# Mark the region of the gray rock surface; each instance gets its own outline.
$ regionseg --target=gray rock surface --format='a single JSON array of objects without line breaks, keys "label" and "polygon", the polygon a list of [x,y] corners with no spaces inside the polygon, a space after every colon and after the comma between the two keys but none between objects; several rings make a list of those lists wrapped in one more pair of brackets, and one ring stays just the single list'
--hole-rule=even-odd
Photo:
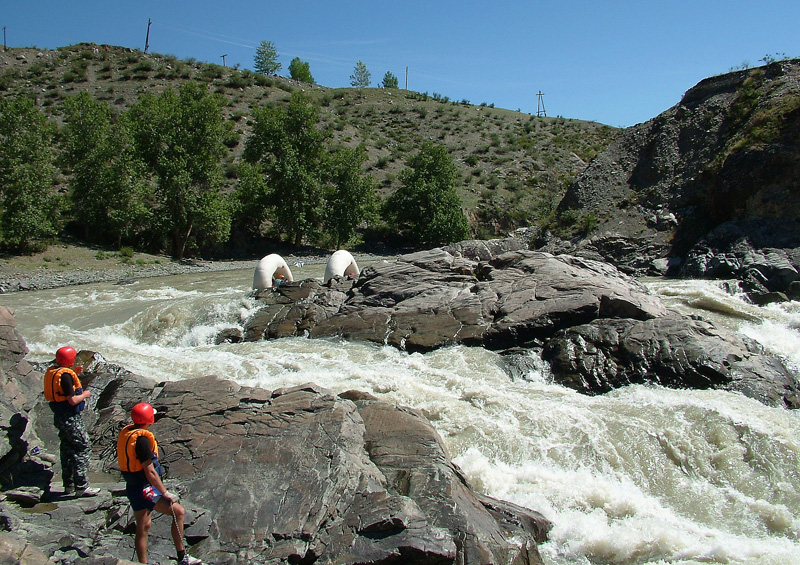
[{"label": "gray rock surface", "polygon": [[800,383],[778,358],[763,355],[760,347],[704,320],[674,314],[649,320],[603,319],[564,330],[545,344],[543,358],[549,361],[560,383],[585,393],[603,393],[624,385],[651,382],[670,387],[703,389],[710,388],[737,391],[769,405],[800,409]]},{"label": "gray rock surface", "polygon": [[492,255],[488,250],[485,260],[478,260],[440,248],[402,256],[394,261],[377,263],[364,270],[358,280],[326,286],[310,281],[288,284],[261,294],[266,306],[248,321],[245,330],[245,340],[303,335],[315,337],[334,336],[385,343],[409,350],[423,351],[454,344],[476,345],[496,349],[533,344],[550,336],[558,330],[598,318],[622,316],[643,319],[663,315],[666,311],[660,300],[639,283],[606,264],[586,259],[521,250]]}]

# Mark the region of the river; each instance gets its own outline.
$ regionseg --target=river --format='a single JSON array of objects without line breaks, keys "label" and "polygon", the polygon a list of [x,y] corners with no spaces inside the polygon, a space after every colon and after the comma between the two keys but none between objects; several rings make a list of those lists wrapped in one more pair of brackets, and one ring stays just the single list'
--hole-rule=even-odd
[{"label": "river", "polygon": [[[511,380],[502,368],[498,355],[478,348],[452,347],[425,354],[409,354],[386,346],[342,341],[294,338],[254,343],[212,345],[218,330],[241,325],[257,306],[249,291],[253,271],[246,270],[144,279],[129,285],[98,284],[0,296],[0,304],[15,308],[18,328],[28,343],[31,360],[51,360],[56,347],[66,344],[99,352],[109,361],[161,381],[213,373],[246,384],[273,388],[312,381],[336,392],[357,389],[422,410],[442,436],[452,457],[478,491],[540,511],[555,524],[548,542],[540,548],[549,564],[619,563],[800,563],[800,412],[768,407],[737,394],[715,391],[670,390],[655,386],[630,386],[599,397],[583,396],[552,382],[543,364],[525,380]],[[745,334],[800,367],[800,302],[758,308],[726,293],[713,281],[643,281],[673,309],[702,315]],[[294,271],[295,279],[321,277],[324,265],[306,265]]]}]

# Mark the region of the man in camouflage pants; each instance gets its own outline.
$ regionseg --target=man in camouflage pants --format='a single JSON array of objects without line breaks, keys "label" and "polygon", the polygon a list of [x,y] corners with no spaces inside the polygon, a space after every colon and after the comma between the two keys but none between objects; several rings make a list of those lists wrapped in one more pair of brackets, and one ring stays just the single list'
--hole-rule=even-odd
[{"label": "man in camouflage pants", "polygon": [[64,414],[54,413],[54,425],[58,431],[60,442],[60,458],[62,470],[62,478],[65,494],[71,494],[77,490],[82,496],[87,496],[87,490],[92,492],[96,489],[88,489],[88,473],[91,448],[91,442],[81,413],[71,414]]},{"label": "man in camouflage pants", "polygon": [[88,473],[91,444],[81,413],[85,407],[85,400],[90,397],[90,391],[84,390],[78,377],[81,370],[79,366],[73,370],[77,353],[73,347],[62,347],[56,353],[56,363],[47,370],[44,380],[44,394],[54,414],[54,424],[58,431],[60,442],[60,454],[64,494],[69,495],[74,493],[78,496],[95,496],[100,493],[98,489],[89,487]]}]

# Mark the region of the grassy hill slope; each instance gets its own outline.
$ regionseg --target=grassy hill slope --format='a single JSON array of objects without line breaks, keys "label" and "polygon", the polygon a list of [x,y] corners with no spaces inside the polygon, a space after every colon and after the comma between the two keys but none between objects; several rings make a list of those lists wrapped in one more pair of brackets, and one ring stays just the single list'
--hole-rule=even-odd
[{"label": "grassy hill slope", "polygon": [[384,197],[398,187],[397,176],[408,156],[416,152],[424,139],[445,145],[458,167],[461,180],[458,190],[475,236],[484,237],[503,234],[512,229],[547,221],[571,180],[584,170],[591,159],[610,144],[620,130],[594,122],[536,116],[508,110],[399,89],[334,89],[294,81],[281,77],[268,77],[243,70],[118,47],[82,44],[51,50],[15,47],[0,53],[0,96],[31,95],[49,118],[60,124],[64,99],[83,91],[121,111],[134,103],[143,92],[157,93],[191,80],[207,83],[211,91],[226,97],[225,118],[233,121],[240,139],[232,141],[224,161],[227,187],[234,188],[241,151],[249,133],[251,109],[260,105],[285,103],[293,91],[301,90],[320,107],[321,127],[329,129],[336,141],[349,146],[365,144],[369,157],[365,168],[377,179]]}]

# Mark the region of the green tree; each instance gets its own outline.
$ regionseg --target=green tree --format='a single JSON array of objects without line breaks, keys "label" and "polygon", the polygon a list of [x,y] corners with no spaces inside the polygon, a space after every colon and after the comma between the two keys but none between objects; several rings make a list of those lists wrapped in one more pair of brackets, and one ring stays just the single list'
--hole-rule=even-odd
[{"label": "green tree", "polygon": [[301,61],[299,57],[295,57],[290,63],[289,67],[290,77],[295,80],[311,84],[315,82],[310,72],[309,63]]},{"label": "green tree", "polygon": [[269,187],[269,202],[274,215],[274,226],[281,232],[286,234],[299,246],[305,237],[316,238],[322,222],[323,206],[323,178],[325,170],[325,143],[326,135],[316,127],[319,120],[318,111],[302,93],[293,93],[287,108],[262,107],[254,110],[252,132],[245,145],[243,156],[247,162],[260,165],[265,185]]},{"label": "green tree", "polygon": [[329,185],[326,190],[325,213],[323,224],[325,234],[329,239],[328,243],[337,248],[352,243],[358,226],[362,224],[371,224],[377,216],[377,201],[374,178],[364,173],[363,164],[367,158],[366,150],[362,145],[355,149],[345,148],[336,151],[331,157],[329,172]]},{"label": "green tree", "polygon": [[275,75],[281,70],[282,66],[277,60],[278,54],[274,43],[270,41],[261,41],[260,45],[256,48],[256,53],[254,59],[254,68],[255,72],[267,75]]},{"label": "green tree", "polygon": [[57,234],[58,199],[53,192],[53,182],[55,174],[54,157],[51,148],[56,126],[48,123],[45,116],[34,107],[34,101],[26,97],[10,98],[0,98],[0,200],[2,207],[0,232],[4,242],[11,249],[27,252],[39,249],[43,246],[42,239]]},{"label": "green tree", "polygon": [[66,100],[64,107],[65,125],[62,134],[62,159],[67,168],[72,171],[70,183],[73,215],[83,229],[85,239],[101,242],[112,241],[118,246],[125,242],[130,243],[148,228],[151,218],[150,196],[152,191],[144,165],[137,157],[126,119],[123,117],[111,124],[111,112],[108,104],[94,100],[88,93],[83,92]]},{"label": "green tree", "polygon": [[389,71],[387,71],[383,78],[382,87],[387,89],[391,88],[398,89],[398,78],[394,74]]},{"label": "green tree", "polygon": [[426,140],[418,153],[407,160],[407,168],[400,172],[401,186],[385,202],[383,213],[390,225],[406,239],[416,244],[437,245],[463,240],[469,236],[469,227],[454,186],[458,177],[456,167],[445,147]]},{"label": "green tree", "polygon": [[224,149],[223,140],[228,136],[230,127],[225,122],[222,111],[225,102],[223,97],[209,93],[206,86],[191,82],[183,85],[178,94],[171,87],[156,96],[146,92],[129,111],[130,121],[137,150],[156,179],[155,206],[156,225],[160,233],[167,238],[171,254],[178,259],[183,259],[188,243],[197,246],[202,243],[225,241],[230,231],[230,211],[221,190],[221,157]]},{"label": "green tree", "polygon": [[270,191],[266,181],[265,175],[259,163],[250,163],[245,161],[238,167],[238,181],[234,197],[235,207],[234,215],[236,226],[249,237],[260,237],[262,224],[267,220],[273,207]]},{"label": "green tree", "polygon": [[356,65],[353,73],[350,77],[350,84],[355,87],[362,88],[369,87],[371,80],[371,74],[364,63],[360,59]]}]

